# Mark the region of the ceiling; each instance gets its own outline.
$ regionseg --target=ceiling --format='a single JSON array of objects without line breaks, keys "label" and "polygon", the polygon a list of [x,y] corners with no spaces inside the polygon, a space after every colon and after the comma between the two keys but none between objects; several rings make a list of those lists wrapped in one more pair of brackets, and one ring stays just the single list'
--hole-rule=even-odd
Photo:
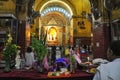
[{"label": "ceiling", "polygon": [[[103,6],[104,3],[103,0],[59,0],[62,1],[68,4],[72,9],[75,15],[81,15],[82,9],[82,4],[83,6],[84,11],[86,11],[88,13],[92,12],[91,11],[91,6],[89,1],[94,1],[94,2],[97,6],[99,3],[99,6],[97,7]],[[3,12],[8,11],[6,12],[10,11],[11,12],[15,10],[15,4],[16,0],[0,0],[0,12],[5,11]],[[120,5],[120,0],[111,0],[112,1],[112,8],[113,6],[112,14],[112,18],[113,20],[116,19],[120,18],[120,7],[119,3]],[[34,2],[34,8],[35,10],[39,10],[41,6],[42,7],[46,2],[51,1],[60,1],[58,0],[31,0],[29,1]],[[66,8],[66,6],[60,3],[54,2],[55,3],[50,3],[50,4],[44,7],[44,9],[45,9],[54,4],[55,5],[61,5],[63,7],[68,11],[69,11],[68,8]],[[17,4],[19,7],[21,3],[23,5],[26,6],[24,4],[28,1],[30,0],[17,0],[18,3]],[[103,2],[101,4],[98,2]],[[106,0],[106,1],[110,1],[110,0]]]}]

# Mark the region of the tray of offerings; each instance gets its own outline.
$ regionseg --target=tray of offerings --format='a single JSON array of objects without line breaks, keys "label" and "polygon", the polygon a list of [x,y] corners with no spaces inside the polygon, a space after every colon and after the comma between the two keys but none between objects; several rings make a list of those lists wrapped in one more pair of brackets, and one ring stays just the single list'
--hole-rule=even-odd
[{"label": "tray of offerings", "polygon": [[50,78],[59,78],[70,77],[71,76],[70,72],[48,72],[48,75],[46,75]]}]

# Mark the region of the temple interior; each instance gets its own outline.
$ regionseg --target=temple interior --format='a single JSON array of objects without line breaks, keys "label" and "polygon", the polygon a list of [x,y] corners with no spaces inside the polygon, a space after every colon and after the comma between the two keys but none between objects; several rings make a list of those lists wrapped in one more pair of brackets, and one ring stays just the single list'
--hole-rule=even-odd
[{"label": "temple interior", "polygon": [[[84,63],[87,60],[92,60],[96,58],[108,59],[107,58],[107,50],[111,41],[114,40],[120,40],[120,4],[119,6],[120,0],[0,0],[0,66],[1,68],[5,66],[4,62],[1,62],[5,60],[3,60],[2,53],[6,46],[6,43],[8,39],[8,33],[11,34],[12,38],[12,43],[20,46],[20,56],[24,58],[27,47],[31,46],[32,42],[32,35],[34,35],[36,39],[41,40],[48,51],[51,54],[49,58],[50,60],[52,59],[52,54],[57,58],[65,57],[66,55],[66,49],[69,47],[74,47],[74,51],[78,49],[81,54],[81,59]],[[51,49],[55,46],[56,48],[55,50],[56,54],[53,54],[55,52]],[[13,63],[10,63],[14,65],[14,61],[15,57],[13,55]],[[52,61],[49,62],[52,66]],[[60,51],[61,53],[58,52]]]}]

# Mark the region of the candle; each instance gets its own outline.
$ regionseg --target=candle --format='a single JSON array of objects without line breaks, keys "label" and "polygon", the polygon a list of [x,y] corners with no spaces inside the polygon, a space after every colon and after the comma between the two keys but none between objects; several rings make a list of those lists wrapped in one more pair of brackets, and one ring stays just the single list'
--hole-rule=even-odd
[{"label": "candle", "polygon": [[87,59],[89,63],[90,58],[88,56]]}]

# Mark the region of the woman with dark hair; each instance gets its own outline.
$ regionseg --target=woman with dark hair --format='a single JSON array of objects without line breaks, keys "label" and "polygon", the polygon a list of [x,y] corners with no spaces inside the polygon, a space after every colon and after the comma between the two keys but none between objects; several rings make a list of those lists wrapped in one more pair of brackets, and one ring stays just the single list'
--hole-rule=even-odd
[{"label": "woman with dark hair", "polygon": [[120,40],[116,40],[118,41],[112,41],[109,48],[108,49],[107,55],[108,59],[112,62],[110,62],[106,64],[102,64],[97,68],[96,73],[93,79],[94,80],[120,80]]},{"label": "woman with dark hair", "polygon": [[51,56],[52,60],[51,59],[53,65],[56,59],[56,46],[54,46],[56,45],[52,46],[52,52]]},{"label": "woman with dark hair", "polygon": [[34,54],[31,47],[27,47],[27,50],[25,54],[25,61],[27,68],[25,69],[29,69],[32,68],[34,62],[35,62],[34,58]]}]

